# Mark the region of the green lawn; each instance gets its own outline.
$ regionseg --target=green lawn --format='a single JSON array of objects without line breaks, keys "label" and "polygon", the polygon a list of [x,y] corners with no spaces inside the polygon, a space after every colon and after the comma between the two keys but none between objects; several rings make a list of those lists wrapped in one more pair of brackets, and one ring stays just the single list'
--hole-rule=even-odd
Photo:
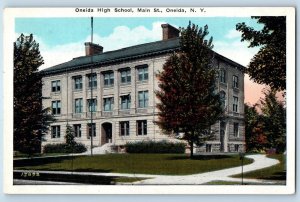
[{"label": "green lawn", "polygon": [[[277,154],[273,155],[268,155],[269,159],[270,158],[278,159],[280,162],[281,163],[270,167],[246,173],[244,173],[244,178],[260,179],[273,180],[286,180],[286,156],[282,154]],[[235,175],[231,177],[236,177],[240,178],[242,177],[240,173],[239,175]]]},{"label": "green lawn", "polygon": [[54,156],[69,155],[65,153],[46,153],[42,154],[40,153],[36,153],[31,156],[28,156],[30,155],[24,153],[16,152],[14,156],[13,157],[14,159],[23,158],[39,157],[43,157]]},{"label": "green lawn", "polygon": [[[241,162],[238,155],[216,155],[198,156],[193,159],[189,159],[188,155],[180,154],[109,154],[105,155],[85,156],[62,157],[39,159],[32,159],[21,161],[14,161],[14,169],[46,170],[74,171],[101,172],[133,173],[148,174],[182,175],[194,174],[223,169],[238,166],[240,166]],[[253,160],[245,158],[244,163],[249,164]]]}]

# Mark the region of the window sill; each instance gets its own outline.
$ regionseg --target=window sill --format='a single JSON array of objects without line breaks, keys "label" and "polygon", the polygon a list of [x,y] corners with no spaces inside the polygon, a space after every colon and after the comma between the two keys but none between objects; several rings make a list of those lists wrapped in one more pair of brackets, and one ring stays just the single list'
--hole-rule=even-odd
[{"label": "window sill", "polygon": [[110,85],[112,86],[104,86],[103,89],[110,89],[114,87],[114,85]]},{"label": "window sill", "polygon": [[131,84],[131,82],[127,82],[129,83],[120,83],[120,86],[130,86]]},{"label": "window sill", "polygon": [[137,84],[148,84],[148,80],[144,80],[146,81],[137,81]]},{"label": "window sill", "polygon": [[60,117],[62,115],[60,114],[51,114],[55,117]]},{"label": "window sill", "polygon": [[239,88],[235,87],[233,87],[233,90],[237,92],[239,91]]},{"label": "window sill", "polygon": [[60,95],[61,93],[61,91],[57,91],[55,92],[51,92],[51,95]]}]

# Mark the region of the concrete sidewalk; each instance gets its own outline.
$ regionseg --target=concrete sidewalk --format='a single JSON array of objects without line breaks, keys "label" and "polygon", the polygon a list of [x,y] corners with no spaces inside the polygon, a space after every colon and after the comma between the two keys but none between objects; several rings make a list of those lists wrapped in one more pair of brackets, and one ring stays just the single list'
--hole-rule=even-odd
[{"label": "concrete sidewalk", "polygon": [[[128,184],[144,185],[146,184],[150,185],[151,184],[176,184],[189,185],[204,184],[213,181],[225,181],[240,182],[242,179],[229,177],[233,175],[240,174],[242,170],[241,166],[238,167],[230,168],[221,170],[203,173],[199,174],[187,175],[160,175],[138,174],[114,173],[108,173],[86,172],[81,172],[59,171],[44,171],[22,170],[16,170],[13,172],[35,172],[53,174],[77,175],[96,176],[107,176],[141,178],[149,178],[144,180],[131,183],[125,183]],[[281,163],[275,159],[267,158],[266,155],[257,154],[255,155],[249,155],[246,157],[254,160],[254,163],[243,166],[243,172],[247,172],[269,167]],[[257,183],[272,183],[272,181],[261,180],[255,179],[244,179],[244,182]]]},{"label": "concrete sidewalk", "polygon": [[[238,178],[229,177],[233,175],[240,174],[242,170],[241,166],[237,167],[209,172],[198,174],[189,175],[181,176],[161,176],[136,182],[133,184],[190,184],[188,185],[197,184],[204,184],[213,181],[235,181],[237,182],[242,180]],[[281,163],[275,159],[267,158],[266,155],[256,154],[258,155],[249,155],[246,157],[254,160],[254,163],[243,166],[243,172],[247,172],[269,167]],[[244,180],[245,182],[260,183],[267,182],[264,180],[248,179],[250,180]]]}]

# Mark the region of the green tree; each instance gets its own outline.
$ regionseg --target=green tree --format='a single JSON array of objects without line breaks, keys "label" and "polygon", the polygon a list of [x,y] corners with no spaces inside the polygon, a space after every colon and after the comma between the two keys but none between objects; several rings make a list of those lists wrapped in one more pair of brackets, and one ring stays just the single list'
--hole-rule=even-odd
[{"label": "green tree", "polygon": [[167,60],[163,67],[163,71],[158,74],[159,85],[160,89],[156,94],[160,102],[157,106],[159,110],[159,117],[158,124],[166,133],[179,132],[184,133],[183,139],[187,141],[190,147],[191,157],[193,157],[194,144],[201,146],[207,140],[212,138],[211,125],[215,124],[217,120],[221,118],[223,111],[219,95],[216,91],[215,80],[216,82],[216,69],[212,67],[213,53],[212,37],[208,41],[204,38],[209,34],[207,25],[200,29],[194,24],[189,23],[188,28],[180,28],[181,34],[180,41],[181,51],[172,54]]},{"label": "green tree", "polygon": [[267,142],[267,137],[265,131],[265,126],[263,118],[263,116],[257,112],[257,108],[256,110],[257,105],[251,106],[245,104],[245,136],[246,146],[247,152],[260,151],[264,150],[267,146],[268,140]]},{"label": "green tree", "polygon": [[68,124],[67,123],[66,129],[66,133],[65,137],[67,146],[71,147],[72,149],[76,144],[75,137],[73,128]]},{"label": "green tree", "polygon": [[250,42],[249,48],[254,47],[260,47],[260,49],[256,55],[252,58],[247,71],[251,79],[260,84],[264,84],[269,85],[272,89],[281,90],[286,90],[286,17],[282,16],[277,17],[269,16],[263,16],[259,17],[251,17],[258,20],[256,21],[264,26],[262,30],[258,31],[253,28],[248,26],[244,22],[236,24],[236,30],[243,32],[241,41],[246,41]]},{"label": "green tree", "polygon": [[14,150],[26,153],[29,155],[40,151],[42,138],[47,131],[49,122],[52,120],[52,116],[48,114],[49,109],[43,109],[42,104],[42,75],[38,72],[38,68],[43,64],[44,64],[42,56],[40,55],[39,46],[33,38],[33,35],[25,36],[21,34],[14,44]]},{"label": "green tree", "polygon": [[261,100],[261,108],[265,125],[265,132],[268,140],[269,148],[275,148],[278,153],[283,153],[286,149],[286,111],[285,107],[283,103],[277,99],[275,90],[265,90],[264,92],[265,98]]}]

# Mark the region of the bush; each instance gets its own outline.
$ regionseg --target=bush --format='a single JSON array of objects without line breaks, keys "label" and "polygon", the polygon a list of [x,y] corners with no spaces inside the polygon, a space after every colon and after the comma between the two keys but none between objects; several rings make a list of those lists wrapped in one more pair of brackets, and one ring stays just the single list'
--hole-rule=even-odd
[{"label": "bush", "polygon": [[65,143],[61,143],[59,144],[48,144],[44,146],[44,153],[81,153],[86,151],[87,150],[84,144],[80,143],[76,143],[73,148],[69,145]]},{"label": "bush", "polygon": [[126,143],[125,147],[127,153],[184,153],[185,151],[185,144],[183,143],[175,143],[163,141],[158,142],[152,141],[142,141],[140,142],[130,142]]}]

